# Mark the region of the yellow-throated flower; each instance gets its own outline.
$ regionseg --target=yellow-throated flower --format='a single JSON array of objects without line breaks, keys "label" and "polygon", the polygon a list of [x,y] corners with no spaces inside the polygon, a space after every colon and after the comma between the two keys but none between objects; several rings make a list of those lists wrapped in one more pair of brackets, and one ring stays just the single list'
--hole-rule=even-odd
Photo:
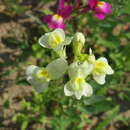
[{"label": "yellow-throated flower", "polygon": [[61,29],[56,29],[52,32],[50,32],[43,35],[39,40],[40,45],[46,48],[50,48],[56,51],[57,53],[63,51],[64,46],[70,44],[72,39],[72,36],[71,38],[69,37],[65,37],[65,34],[63,30]]},{"label": "yellow-throated flower", "polygon": [[64,75],[64,74],[67,69],[68,65],[66,60],[62,58],[59,58],[53,61],[49,64],[48,63],[47,67],[40,67],[33,65],[31,65],[27,68],[26,73],[27,77],[27,81],[32,85],[37,92],[41,92],[45,91],[48,87],[49,83],[50,80],[54,80],[59,78]]},{"label": "yellow-throated flower", "polygon": [[104,84],[105,82],[105,78],[106,74],[110,75],[114,73],[113,69],[111,67],[108,63],[107,59],[104,57],[98,58],[97,61],[95,57],[93,53],[92,55],[92,51],[90,48],[90,53],[88,59],[89,64],[93,65],[93,67],[92,74],[95,81],[100,84]]},{"label": "yellow-throated flower", "polygon": [[90,74],[91,70],[92,69],[90,65],[85,61],[84,63],[80,64],[77,63],[79,62],[75,62],[70,65],[68,69],[68,70],[70,81],[65,84],[64,88],[64,92],[66,96],[70,96],[75,95],[76,98],[79,99],[83,96],[91,96],[93,92],[93,90],[91,86],[91,85],[88,84],[85,80],[86,77],[88,77],[86,76]]}]

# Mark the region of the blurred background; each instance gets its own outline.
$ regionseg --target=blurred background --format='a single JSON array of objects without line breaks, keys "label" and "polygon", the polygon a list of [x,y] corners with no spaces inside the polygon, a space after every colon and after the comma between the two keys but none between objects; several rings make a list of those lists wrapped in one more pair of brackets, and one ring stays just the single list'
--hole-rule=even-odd
[{"label": "blurred background", "polygon": [[[38,94],[34,92],[32,88],[27,82],[25,72],[27,65],[32,64],[42,66],[47,64],[52,60],[56,58],[56,54],[47,49],[42,48],[38,43],[38,38],[46,32],[50,31],[45,23],[41,22],[44,15],[56,12],[57,5],[57,1],[51,0],[1,0],[0,3],[0,130],[130,130],[130,6],[130,0],[116,0],[108,1],[112,4],[113,13],[108,16],[105,20],[99,20],[93,17],[92,12],[81,15],[73,14],[72,18],[66,21],[66,34],[71,35],[78,31],[80,31],[84,33],[86,37],[86,43],[84,49],[87,53],[90,46],[97,57],[102,56],[108,57],[111,66],[115,71],[114,75],[107,77],[106,84],[101,86],[92,81],[91,84],[94,90],[94,95],[89,98],[84,98],[78,102],[75,98],[65,97],[63,93],[63,88],[54,86],[56,86],[63,81],[61,80],[53,83],[53,87],[50,88],[46,94]],[[75,4],[74,0],[70,3]]]}]

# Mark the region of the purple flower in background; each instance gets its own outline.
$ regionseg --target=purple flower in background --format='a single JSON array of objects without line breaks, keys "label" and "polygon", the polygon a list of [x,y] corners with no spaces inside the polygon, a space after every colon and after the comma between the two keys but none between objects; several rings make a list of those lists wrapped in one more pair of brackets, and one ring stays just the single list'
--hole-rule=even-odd
[{"label": "purple flower in background", "polygon": [[107,16],[106,15],[111,13],[112,12],[111,7],[112,6],[108,3],[103,1],[93,0],[89,0],[88,2],[88,6],[89,10],[93,10],[95,12],[95,16],[99,19],[103,19]]},{"label": "purple flower in background", "polygon": [[49,28],[55,29],[58,28],[64,29],[65,27],[64,20],[68,18],[72,12],[72,7],[67,1],[67,5],[65,7],[65,1],[63,0],[59,0],[59,5],[58,6],[57,13],[53,15],[48,15],[43,18],[43,21],[48,24]]}]

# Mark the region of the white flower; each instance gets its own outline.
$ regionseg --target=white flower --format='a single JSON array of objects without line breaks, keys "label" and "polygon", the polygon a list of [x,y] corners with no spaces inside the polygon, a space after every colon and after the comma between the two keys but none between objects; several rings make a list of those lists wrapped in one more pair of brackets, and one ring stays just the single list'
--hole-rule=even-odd
[{"label": "white flower", "polygon": [[49,64],[48,64],[46,68],[42,67],[39,67],[32,65],[29,66],[26,71],[27,79],[27,80],[34,88],[37,92],[41,92],[45,91],[48,87],[49,83],[50,80],[54,80],[59,78],[66,72],[67,68],[68,67],[67,62],[66,60],[62,58],[59,58],[53,61]]},{"label": "white flower", "polygon": [[66,45],[70,44],[72,39],[72,36],[71,38],[69,37],[65,37],[65,34],[63,30],[61,29],[56,29],[52,32],[50,32],[43,35],[39,40],[39,44],[44,47],[46,48],[50,48],[54,50],[58,53],[59,51],[63,51],[63,47]]},{"label": "white flower", "polygon": [[48,72],[45,68],[41,68],[33,65],[31,65],[27,68],[26,73],[27,77],[27,81],[32,85],[33,85],[34,89],[38,92],[42,92],[46,90],[48,86],[50,79],[48,73]]},{"label": "white flower", "polygon": [[108,63],[107,59],[104,57],[102,57],[100,58],[96,60],[95,59],[94,65],[93,72],[92,70],[93,77],[97,83],[102,84],[106,83],[105,82],[105,78],[106,74],[110,75],[114,73],[113,69],[111,67]]},{"label": "white flower", "polygon": [[89,50],[89,55],[87,60],[90,65],[93,66],[92,73],[93,77],[96,82],[100,84],[104,84],[105,82],[105,80],[106,74],[110,75],[114,73],[113,69],[111,67],[108,63],[107,59],[104,57],[98,58],[97,61],[93,53],[92,52],[91,47]]},{"label": "white flower", "polygon": [[87,60],[89,64],[93,65],[93,67],[92,74],[95,81],[100,84],[104,84],[105,82],[105,78],[106,74],[110,75],[114,73],[113,69],[111,67],[108,63],[107,59],[104,57],[102,57],[96,60],[95,56],[94,55],[93,53],[92,55],[92,51],[90,48],[89,53],[88,60]]},{"label": "white flower", "polygon": [[70,79],[70,81],[65,84],[64,88],[64,92],[66,96],[70,96],[75,95],[77,99],[79,99],[83,96],[91,96],[93,92],[92,88],[85,80],[86,76],[89,75],[90,71],[91,73],[91,68],[87,62],[85,60],[85,62],[79,65],[77,62],[72,63],[69,68],[68,71]]}]

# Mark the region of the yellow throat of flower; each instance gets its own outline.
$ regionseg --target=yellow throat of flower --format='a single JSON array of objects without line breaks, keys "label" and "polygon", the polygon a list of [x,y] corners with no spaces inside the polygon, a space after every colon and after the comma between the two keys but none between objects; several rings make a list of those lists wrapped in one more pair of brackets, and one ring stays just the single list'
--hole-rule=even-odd
[{"label": "yellow throat of flower", "polygon": [[78,77],[74,79],[75,85],[74,91],[75,89],[75,91],[79,91],[82,90],[84,81],[84,79],[80,77]]},{"label": "yellow throat of flower", "polygon": [[49,76],[48,71],[46,69],[42,69],[38,71],[37,74],[38,79],[39,78],[43,78],[47,79]]},{"label": "yellow throat of flower", "polygon": [[106,72],[107,67],[108,67],[107,63],[100,61],[96,61],[94,71],[94,73],[98,75],[99,74],[105,74]]},{"label": "yellow throat of flower", "polygon": [[100,0],[97,4],[97,7],[103,7],[105,4],[105,2],[101,1]]},{"label": "yellow throat of flower", "polygon": [[57,32],[53,32],[50,36],[50,43],[53,49],[54,48],[55,48],[63,42],[64,40],[62,36],[62,35]]},{"label": "yellow throat of flower", "polygon": [[53,15],[53,20],[57,22],[59,22],[63,21],[63,20],[62,16],[61,16],[57,14]]}]

